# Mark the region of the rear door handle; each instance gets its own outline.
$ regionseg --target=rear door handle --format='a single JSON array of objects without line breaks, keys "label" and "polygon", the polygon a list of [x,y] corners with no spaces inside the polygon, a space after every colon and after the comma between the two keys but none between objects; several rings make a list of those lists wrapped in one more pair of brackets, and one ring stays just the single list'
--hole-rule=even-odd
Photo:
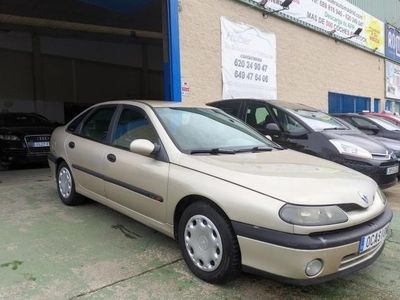
[{"label": "rear door handle", "polygon": [[69,148],[73,149],[74,147],[75,149],[75,143],[73,142],[69,142],[69,145],[68,143]]},{"label": "rear door handle", "polygon": [[108,154],[107,157],[108,160],[113,163],[116,162],[116,156],[113,154]]}]

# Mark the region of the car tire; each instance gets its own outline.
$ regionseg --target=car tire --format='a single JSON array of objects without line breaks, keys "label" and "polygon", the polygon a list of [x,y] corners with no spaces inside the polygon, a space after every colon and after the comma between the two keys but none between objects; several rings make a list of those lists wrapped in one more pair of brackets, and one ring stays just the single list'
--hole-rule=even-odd
[{"label": "car tire", "polygon": [[81,195],[76,192],[75,187],[75,183],[70,169],[66,163],[64,161],[58,166],[56,179],[57,183],[57,188],[58,194],[62,202],[66,205],[70,206],[74,206],[82,204],[85,202],[85,198]]},{"label": "car tire", "polygon": [[212,206],[205,202],[195,202],[185,209],[179,221],[178,234],[178,243],[184,259],[189,268],[196,276],[205,281],[211,283],[222,283],[230,280],[237,276],[241,271],[241,256],[237,238],[230,223],[229,219]]}]

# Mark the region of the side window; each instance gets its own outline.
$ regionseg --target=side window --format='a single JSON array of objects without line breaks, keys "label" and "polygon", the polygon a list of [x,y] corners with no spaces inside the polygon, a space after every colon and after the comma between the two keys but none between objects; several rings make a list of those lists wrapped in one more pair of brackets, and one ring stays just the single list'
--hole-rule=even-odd
[{"label": "side window", "polygon": [[230,101],[225,101],[227,102],[218,103],[216,106],[216,107],[233,116],[238,117],[239,117],[240,112],[241,102],[239,101],[234,101],[236,102]]},{"label": "side window", "polygon": [[285,112],[281,110],[274,107],[273,110],[280,124],[284,131],[284,132],[288,133],[292,135],[299,135],[307,133],[307,129],[303,126],[291,116]]},{"label": "side window", "polygon": [[82,128],[81,133],[82,136],[99,142],[105,142],[108,132],[110,123],[116,107],[104,107],[96,110],[85,122]]},{"label": "side window", "polygon": [[83,120],[92,110],[89,110],[84,113],[80,115],[71,122],[67,128],[67,131],[74,133],[78,128],[80,124]]},{"label": "side window", "polygon": [[253,127],[258,129],[265,128],[266,125],[270,123],[275,123],[273,118],[271,114],[265,105],[260,103],[249,103],[246,107],[246,111],[245,122],[249,125]]},{"label": "side window", "polygon": [[375,124],[372,123],[374,122],[371,122],[368,120],[361,118],[353,117],[352,120],[354,124],[358,127],[367,127]]},{"label": "side window", "polygon": [[144,113],[138,110],[130,108],[125,108],[122,112],[113,136],[112,141],[112,145],[120,147],[125,149],[129,149],[131,142],[137,139],[146,139],[154,143],[158,143],[158,137],[156,132],[147,117]]}]

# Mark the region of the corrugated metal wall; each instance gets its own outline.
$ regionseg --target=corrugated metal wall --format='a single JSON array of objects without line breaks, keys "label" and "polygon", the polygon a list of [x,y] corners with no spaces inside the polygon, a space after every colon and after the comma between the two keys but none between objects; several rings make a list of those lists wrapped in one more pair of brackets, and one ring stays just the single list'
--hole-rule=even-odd
[{"label": "corrugated metal wall", "polygon": [[359,7],[370,14],[383,21],[391,24],[397,27],[400,27],[400,0],[349,0],[347,1]]}]

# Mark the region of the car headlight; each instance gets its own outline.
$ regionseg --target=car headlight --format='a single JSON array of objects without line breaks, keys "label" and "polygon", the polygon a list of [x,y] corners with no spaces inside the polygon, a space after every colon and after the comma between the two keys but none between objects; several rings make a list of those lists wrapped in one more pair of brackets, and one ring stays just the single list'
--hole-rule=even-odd
[{"label": "car headlight", "polygon": [[335,147],[339,152],[340,154],[344,154],[357,157],[371,159],[373,158],[371,153],[367,150],[352,143],[343,140],[337,139],[333,139],[329,141],[335,146]]},{"label": "car headlight", "polygon": [[337,206],[300,206],[288,204],[281,208],[280,213],[281,219],[288,223],[296,225],[309,226],[315,226],[328,225],[342,223],[346,222],[348,218],[345,212]]},{"label": "car headlight", "polygon": [[17,136],[13,135],[4,135],[0,134],[0,140],[11,141],[18,141],[21,139]]}]

